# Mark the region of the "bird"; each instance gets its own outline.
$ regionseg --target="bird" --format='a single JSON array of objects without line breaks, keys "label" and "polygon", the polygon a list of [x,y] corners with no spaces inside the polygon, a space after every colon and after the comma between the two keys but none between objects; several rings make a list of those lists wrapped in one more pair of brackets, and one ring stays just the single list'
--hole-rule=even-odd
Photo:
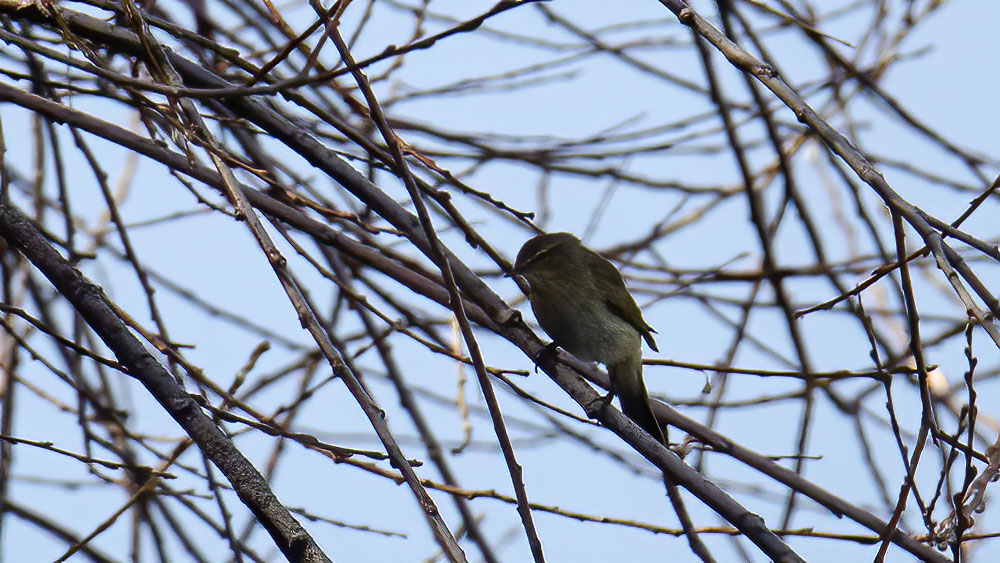
[{"label": "bird", "polygon": [[523,244],[508,276],[519,275],[526,279],[530,289],[528,297],[533,312],[539,324],[553,342],[581,360],[603,364],[610,375],[611,389],[605,400],[609,403],[613,395],[618,395],[623,413],[663,444],[664,434],[652,411],[642,373],[642,339],[655,351],[659,351],[652,334],[656,332],[644,319],[641,311],[628,289],[621,273],[613,263],[587,247],[572,233],[558,232],[537,235]]}]

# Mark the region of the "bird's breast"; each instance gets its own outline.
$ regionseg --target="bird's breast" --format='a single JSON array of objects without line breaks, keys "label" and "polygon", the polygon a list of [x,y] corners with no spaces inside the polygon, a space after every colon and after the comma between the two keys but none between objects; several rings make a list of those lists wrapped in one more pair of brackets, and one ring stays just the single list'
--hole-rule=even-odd
[{"label": "bird's breast", "polygon": [[541,327],[557,344],[582,360],[602,363],[606,365],[617,363],[626,359],[641,345],[638,331],[610,310],[602,298],[576,290],[572,287],[564,287],[554,293],[533,288],[531,303],[532,309]]}]

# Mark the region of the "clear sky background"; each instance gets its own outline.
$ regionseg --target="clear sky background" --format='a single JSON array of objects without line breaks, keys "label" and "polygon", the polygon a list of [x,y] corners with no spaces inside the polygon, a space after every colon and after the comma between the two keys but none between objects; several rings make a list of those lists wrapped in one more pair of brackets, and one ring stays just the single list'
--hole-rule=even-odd
[{"label": "clear sky background", "polygon": [[[511,147],[548,146],[555,139],[577,139],[612,127],[635,131],[711,110],[704,96],[681,91],[604,55],[551,71],[571,75],[513,91],[419,97],[391,105],[390,115],[452,131],[484,131],[513,136]],[[896,53],[909,59],[893,65],[879,84],[912,114],[959,145],[997,161],[999,75],[994,50],[1000,4],[952,0],[923,22]],[[677,521],[652,468],[605,429],[575,425],[595,443],[627,456],[627,466],[579,442],[539,440],[551,428],[540,412],[498,385],[531,501],[569,510],[674,526]],[[132,230],[133,240],[147,267],[226,310],[238,311],[304,347],[311,344],[276,280],[243,225],[218,214],[195,215]],[[437,549],[407,488],[287,444],[293,451],[278,469],[273,489],[283,502],[337,520],[405,533],[406,539],[382,537],[315,522],[303,523],[335,561],[418,561]],[[385,98],[518,68],[554,57],[555,49],[531,47],[490,34],[490,28],[567,44],[576,41],[529,6],[492,18],[481,32],[451,37],[427,51],[415,51],[378,93]],[[538,512],[535,520],[549,561],[694,561],[684,539],[624,527],[589,523]],[[17,447],[11,498],[45,512],[80,513],[75,532],[85,534],[126,500],[120,488],[89,484],[71,489],[43,483],[45,478],[92,480],[80,464],[30,447]],[[760,258],[744,199],[734,197],[702,221],[661,240],[655,248],[672,268],[751,270]],[[604,1],[552,1],[545,6],[584,28],[645,19],[663,20],[628,36],[669,40],[681,45],[638,51],[638,57],[702,85],[705,79],[687,30],[654,0]],[[632,280],[647,321],[657,329],[661,353],[646,356],[710,365],[724,355],[731,332],[689,295],[655,299],[652,281]],[[848,421],[821,399],[817,402],[805,477],[886,518]],[[175,341],[194,345],[185,355],[225,387],[262,338],[194,308],[169,290],[156,293]],[[851,103],[859,148],[879,158],[910,163],[982,189],[962,164],[888,114],[882,101],[859,95]],[[641,237],[676,208],[688,213],[707,200],[620,183],[587,243],[598,249]],[[739,178],[731,153],[703,139],[628,158],[627,170],[635,175],[731,187]],[[461,421],[451,404],[459,367],[403,338],[392,343],[406,371],[421,388],[446,400],[424,399],[427,414],[450,448],[462,441]],[[296,420],[295,429],[349,447],[381,449],[365,418],[339,381],[321,387]],[[722,433],[765,455],[793,455],[800,414],[797,403],[776,403],[724,411],[717,425]],[[865,336],[846,314],[812,314],[802,321],[816,370],[863,369],[870,364]],[[154,162],[142,160],[122,209],[131,224],[197,208],[195,200]],[[584,233],[611,180],[553,176],[547,194],[546,230]],[[822,169],[827,158],[814,146],[803,149],[817,165],[796,167],[797,178],[828,236],[830,261],[844,260],[870,245],[838,236],[837,204],[850,216],[854,205],[844,193],[831,197]],[[745,505],[777,527],[785,500],[784,487],[722,455],[709,455],[706,472]],[[465,488],[512,492],[488,417],[476,409],[472,444],[451,461]],[[73,416],[26,392],[19,395],[14,435],[76,450],[80,441]],[[489,164],[463,180],[520,210],[538,210],[538,171],[525,164]],[[888,182],[906,199],[946,221],[955,218],[975,195],[946,189],[892,166],[881,166]],[[797,33],[769,33],[767,43],[786,81],[810,93],[811,81],[827,74],[822,58]],[[128,265],[105,252],[81,268],[140,322],[149,322],[144,295]],[[505,562],[530,560],[514,506],[479,498],[472,505]],[[9,562],[52,560],[66,548],[35,528],[8,517],[0,553]],[[371,22],[353,50],[358,59],[408,41],[409,16],[376,2]],[[421,457],[422,447],[371,353],[357,359],[409,457]],[[177,438],[180,430],[134,381],[114,373],[111,380],[134,405],[129,423],[149,434]],[[512,258],[530,233],[466,198],[454,202],[497,248]],[[696,371],[647,366],[645,373],[651,392],[670,401],[699,398],[706,375]],[[962,318],[963,312],[939,276],[916,281],[927,335],[946,327],[934,315]],[[878,546],[793,537],[790,545],[808,561],[861,561],[873,558]],[[30,171],[29,115],[8,104],[0,105],[9,161],[18,170]],[[899,455],[890,430],[871,418],[870,440],[894,495],[902,481]],[[867,533],[859,526],[800,498],[802,509],[790,526],[842,533]],[[731,376],[727,397],[733,400],[800,390],[801,382]],[[66,165],[80,179],[73,210],[81,217],[96,217],[105,206],[75,151]],[[775,252],[785,267],[811,263],[811,250],[795,221],[778,234]],[[532,362],[505,340],[478,330],[487,364],[529,370]],[[793,357],[780,314],[755,315],[749,330],[783,354]],[[959,341],[927,351],[950,383],[960,382],[966,364]],[[580,410],[542,373],[517,380],[526,390],[574,413]],[[330,304],[335,291],[285,245],[292,269],[308,284],[317,302]],[[864,11],[823,23],[823,33],[855,43],[871,13]],[[835,296],[827,282],[811,278],[788,282],[796,303],[815,303]],[[71,405],[76,399],[48,371],[24,358],[21,373]],[[913,388],[899,384],[896,408],[905,428],[916,429],[921,411]],[[268,460],[274,439],[250,432],[235,442],[259,467]],[[970,219],[967,231],[990,241],[999,236],[995,204]],[[487,9],[491,3],[434,1],[430,10],[464,20]],[[130,530],[124,517],[93,543],[110,553],[122,553]],[[276,341],[255,370],[265,374],[298,357],[299,351]],[[128,126],[133,118],[127,109],[100,101],[74,101],[74,105]],[[441,232],[442,240],[472,267],[492,267],[455,232]],[[1000,418],[996,381],[986,379],[977,386],[981,416]],[[788,369],[749,346],[736,355],[736,366]],[[981,373],[997,368],[997,350],[981,332],[975,338]],[[121,148],[93,140],[113,176],[127,161]],[[272,411],[296,391],[288,381],[260,399],[265,412]],[[723,525],[721,519],[690,496],[687,503],[697,525]],[[740,560],[729,539],[709,535],[707,541],[722,562]],[[296,31],[312,22],[308,9],[288,5],[280,9]],[[204,549],[219,561],[227,556],[226,544],[202,529]],[[986,539],[973,552],[979,562],[1000,559],[1000,544]],[[427,136],[400,127],[400,136],[421,149],[444,146]],[[522,296],[511,281],[490,277],[489,284],[512,303]],[[743,93],[742,81],[715,55],[728,91]],[[1000,512],[989,504],[976,531],[997,531]],[[449,498],[433,494],[453,530],[460,524]],[[320,174],[290,154],[286,162],[306,177]],[[750,152],[755,169],[774,158],[766,148]],[[483,403],[470,370],[466,390],[476,407]],[[234,498],[229,506],[241,530],[248,515]],[[983,281],[998,289],[998,270],[983,265]],[[766,194],[771,214],[780,202],[779,182]],[[186,8],[166,0],[160,6],[184,20]],[[402,201],[403,189],[387,179],[379,186]],[[345,15],[345,30],[361,16],[361,2]],[[742,287],[716,286],[711,290],[743,298]],[[799,126],[786,108],[776,115],[787,128]],[[894,547],[886,561],[910,561],[912,557]],[[706,16],[714,15],[714,2],[692,2]],[[267,554],[265,533],[258,529],[253,544]],[[198,487],[198,481],[183,475],[173,487]],[[818,110],[829,101],[824,92],[808,100]],[[903,521],[912,532],[923,528],[912,514]],[[224,22],[227,12],[209,2],[209,11]],[[760,127],[745,128],[745,139],[760,139]],[[446,312],[428,301],[420,306],[440,317]],[[427,35],[448,26],[429,18]],[[702,420],[706,410],[691,407],[683,412]],[[706,120],[688,130],[718,126],[718,120]],[[171,540],[170,551],[184,560],[179,544]],[[200,468],[200,459],[187,453],[183,460]],[[889,233],[888,217],[880,214],[879,227]],[[842,389],[863,388],[871,382],[851,382]],[[902,9],[902,2],[887,2],[892,14]],[[747,541],[754,562],[765,560]],[[336,198],[333,182],[318,181]],[[358,330],[351,318],[340,332]],[[846,2],[822,2],[823,11]],[[438,478],[430,464],[419,470]],[[155,560],[147,537],[145,555]],[[367,71],[376,76],[388,62]],[[663,140],[683,137],[671,130]],[[440,159],[456,173],[456,162]],[[880,397],[866,404],[879,410]],[[862,184],[866,200],[877,201]],[[936,469],[920,477],[933,481]]]}]

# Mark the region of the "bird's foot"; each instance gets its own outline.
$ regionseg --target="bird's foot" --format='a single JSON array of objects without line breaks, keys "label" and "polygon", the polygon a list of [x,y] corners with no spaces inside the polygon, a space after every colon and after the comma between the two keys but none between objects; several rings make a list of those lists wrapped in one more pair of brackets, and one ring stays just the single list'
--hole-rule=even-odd
[{"label": "bird's foot", "polygon": [[509,326],[516,326],[524,324],[523,316],[520,311],[516,309],[512,308],[508,309],[506,318],[502,319],[502,324]]},{"label": "bird's foot", "polygon": [[614,398],[615,394],[614,389],[611,389],[608,393],[604,395],[599,399],[600,409],[603,410],[607,408],[612,402]]},{"label": "bird's foot", "polygon": [[558,346],[555,342],[550,342],[543,347],[533,359],[535,363],[535,373],[537,373],[539,364],[554,357],[556,353]]},{"label": "bird's foot", "polygon": [[605,395],[600,396],[599,398],[591,402],[585,409],[586,412],[589,418],[594,419],[598,419],[605,409],[607,409],[614,399],[615,393],[613,389]]}]

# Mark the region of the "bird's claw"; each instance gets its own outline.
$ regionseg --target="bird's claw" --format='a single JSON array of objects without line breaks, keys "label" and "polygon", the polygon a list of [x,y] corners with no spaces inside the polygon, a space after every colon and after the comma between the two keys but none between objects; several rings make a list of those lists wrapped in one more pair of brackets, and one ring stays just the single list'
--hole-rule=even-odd
[{"label": "bird's claw", "polygon": [[543,347],[535,356],[533,359],[535,364],[535,373],[537,373],[539,364],[548,358],[554,356],[556,353],[558,346],[555,342],[550,342]]},{"label": "bird's claw", "polygon": [[606,394],[602,396],[599,400],[600,405],[600,409],[603,410],[607,408],[611,404],[613,400],[616,392],[612,389]]}]

